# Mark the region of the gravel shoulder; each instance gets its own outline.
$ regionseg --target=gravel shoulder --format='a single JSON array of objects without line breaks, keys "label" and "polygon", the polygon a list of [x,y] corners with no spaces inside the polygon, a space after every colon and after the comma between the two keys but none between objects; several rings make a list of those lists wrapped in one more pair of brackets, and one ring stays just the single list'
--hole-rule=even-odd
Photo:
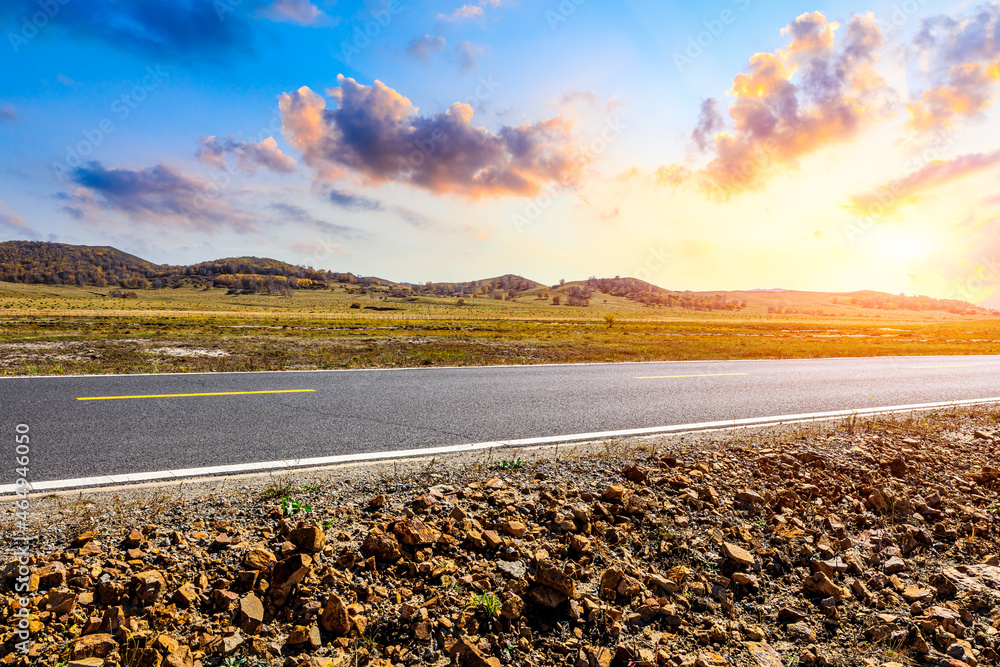
[{"label": "gravel shoulder", "polygon": [[[31,497],[27,575],[17,560],[20,531],[13,503],[4,503],[0,523],[0,664],[87,667],[300,666],[516,665],[750,667],[946,665],[1000,665],[1000,470],[1000,410],[980,408],[837,422],[663,436],[432,458]],[[32,653],[19,650],[18,622],[27,615]]]}]

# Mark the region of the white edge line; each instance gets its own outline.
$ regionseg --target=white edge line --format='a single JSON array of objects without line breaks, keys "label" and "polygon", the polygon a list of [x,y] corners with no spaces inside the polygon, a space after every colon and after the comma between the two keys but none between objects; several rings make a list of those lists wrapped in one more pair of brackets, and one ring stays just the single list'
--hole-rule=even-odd
[{"label": "white edge line", "polygon": [[[620,437],[743,427],[801,421],[818,421],[857,416],[963,406],[1000,402],[1000,397],[882,407],[864,408],[763,417],[723,420],[699,423],[539,437],[379,452],[369,452],[319,457],[136,473],[34,482],[28,486],[31,493],[73,488],[189,478],[202,476],[256,472],[268,470],[305,468],[355,462],[477,451],[496,448],[519,447]],[[0,485],[0,494],[14,494],[19,490],[16,484]]]}]

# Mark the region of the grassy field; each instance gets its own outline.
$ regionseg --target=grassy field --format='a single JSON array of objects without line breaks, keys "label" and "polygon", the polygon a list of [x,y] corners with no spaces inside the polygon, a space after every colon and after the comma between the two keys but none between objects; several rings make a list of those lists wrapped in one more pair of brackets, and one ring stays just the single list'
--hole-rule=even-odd
[{"label": "grassy field", "polygon": [[[938,312],[876,311],[824,303],[825,316],[770,315],[762,304],[752,304],[744,311],[690,311],[677,308],[645,308],[623,298],[598,296],[589,307],[554,306],[532,295],[512,302],[476,299],[459,306],[456,298],[375,299],[343,289],[297,292],[294,297],[227,296],[224,289],[205,290],[190,288],[139,291],[140,299],[108,298],[106,289],[0,283],[0,374],[143,373],[190,371],[226,371],[661,360],[784,358],[945,354],[1000,354],[1000,322],[985,316],[959,316]],[[607,313],[617,318],[610,328],[602,317]]]}]

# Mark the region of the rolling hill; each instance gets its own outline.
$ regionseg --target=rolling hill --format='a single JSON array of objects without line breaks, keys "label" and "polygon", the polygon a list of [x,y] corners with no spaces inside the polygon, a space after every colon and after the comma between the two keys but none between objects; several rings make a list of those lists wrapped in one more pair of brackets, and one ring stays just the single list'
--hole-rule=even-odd
[{"label": "rolling hill", "polygon": [[159,265],[109,246],[81,246],[50,242],[0,241],[0,281],[29,284],[112,286],[131,290],[176,287],[184,284],[228,288],[230,294],[290,295],[297,289],[326,289],[339,285],[362,291],[378,291],[394,297],[485,298],[512,301],[524,298],[574,306],[589,306],[595,297],[620,297],[646,307],[712,311],[738,311],[751,306],[780,314],[824,315],[832,311],[881,310],[941,311],[956,314],[980,315],[997,312],[961,301],[867,291],[831,293],[774,289],[693,292],[667,289],[635,278],[592,278],[549,286],[514,274],[464,282],[409,283],[308,268],[269,258],[231,257],[184,266]]}]

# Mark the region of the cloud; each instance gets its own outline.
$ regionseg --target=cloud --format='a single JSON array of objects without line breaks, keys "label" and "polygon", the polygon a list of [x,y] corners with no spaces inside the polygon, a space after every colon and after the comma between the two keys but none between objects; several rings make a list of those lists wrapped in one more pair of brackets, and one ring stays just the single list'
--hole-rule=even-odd
[{"label": "cloud", "polygon": [[[690,173],[690,180],[712,197],[725,198],[742,191],[762,187],[783,168],[795,167],[798,159],[829,145],[854,138],[865,125],[882,118],[887,87],[875,68],[885,38],[871,13],[852,16],[838,44],[835,34],[842,26],[828,21],[820,11],[802,15],[781,31],[789,41],[786,49],[752,55],[747,70],[735,76],[730,90],[729,121],[723,124],[712,99],[703,103],[699,120],[691,135],[696,145],[707,147],[711,159],[705,167]],[[684,168],[674,164],[663,171],[672,179],[684,175]],[[710,145],[708,134],[715,133]]]},{"label": "cloud", "polygon": [[464,41],[456,45],[455,49],[455,53],[459,63],[460,72],[464,73],[472,70],[478,68],[478,63],[477,56],[483,53],[484,47],[473,43],[469,41]]},{"label": "cloud", "polygon": [[406,50],[406,55],[422,61],[427,61],[432,53],[440,51],[445,48],[446,42],[444,38],[439,36],[433,36],[428,34],[412,39]]},{"label": "cloud", "polygon": [[15,122],[19,120],[18,115],[13,107],[8,105],[0,104],[0,122]]},{"label": "cloud", "polygon": [[921,54],[927,57],[928,61],[944,72],[955,65],[992,60],[1000,56],[1000,3],[992,2],[980,5],[969,16],[957,19],[946,15],[939,15],[928,18],[922,22],[920,31],[914,41]]},{"label": "cloud", "polygon": [[958,19],[948,16],[940,15],[925,19],[914,42],[934,84],[917,99],[908,104],[909,118],[908,127],[921,133],[951,127],[956,119],[977,117],[986,109],[992,106],[1000,88],[1000,3],[986,3],[974,10],[970,16]]},{"label": "cloud", "polygon": [[143,169],[106,169],[98,162],[91,162],[72,173],[71,178],[77,186],[70,193],[59,195],[66,202],[65,210],[76,218],[96,222],[104,220],[108,212],[119,213],[132,220],[175,229],[179,226],[186,231],[213,232],[228,228],[243,232],[255,231],[256,222],[244,212],[234,209],[219,197],[219,187],[213,182],[190,175],[163,164]]},{"label": "cloud", "polygon": [[308,0],[276,0],[263,9],[262,15],[273,21],[295,23],[301,25],[314,25],[324,19],[326,15]]},{"label": "cloud", "polygon": [[445,112],[426,117],[408,99],[379,81],[368,87],[341,75],[338,79],[339,87],[326,91],[337,106],[328,109],[325,99],[307,87],[279,96],[284,135],[321,180],[336,181],[354,175],[369,183],[403,182],[439,194],[452,194],[466,198],[534,195],[546,183],[574,184],[581,177],[584,164],[571,140],[571,125],[559,116],[530,125],[504,126],[496,133],[472,125],[473,111],[469,104],[455,103]]},{"label": "cloud", "polygon": [[312,226],[324,232],[349,238],[358,238],[365,235],[358,229],[350,226],[331,223],[317,218],[304,208],[287,202],[274,202],[267,207],[281,215],[281,222],[291,221]]},{"label": "cloud", "polygon": [[236,158],[239,170],[249,173],[254,173],[258,167],[278,172],[287,173],[294,169],[296,162],[291,156],[286,155],[279,149],[273,137],[268,137],[257,143],[238,141],[228,135],[223,141],[213,136],[201,136],[199,140],[199,149],[195,155],[202,163],[223,169],[227,169],[227,154],[232,152]]},{"label": "cloud", "polygon": [[600,105],[600,101],[595,91],[589,91],[576,90],[565,93],[561,96],[557,102],[557,106],[564,109],[569,109],[574,108],[580,105],[587,107],[596,108]]},{"label": "cloud", "polygon": [[[952,121],[958,117],[970,118],[978,115],[993,104],[997,80],[997,73],[988,71],[987,67],[978,63],[968,63],[952,67],[948,74],[948,84],[925,90],[921,100],[908,103],[909,118],[908,125],[916,131],[928,131],[952,127]],[[994,68],[1000,68],[1000,61]]]},{"label": "cloud", "polygon": [[717,132],[724,126],[725,122],[718,110],[718,101],[710,98],[703,101],[700,111],[698,122],[691,135],[692,141],[697,145],[700,150],[707,150],[712,143],[712,139]]},{"label": "cloud", "polygon": [[395,206],[394,210],[406,223],[416,228],[425,230],[430,229],[436,226],[436,222],[426,216],[411,209],[401,206]]},{"label": "cloud", "polygon": [[5,230],[11,233],[24,236],[30,238],[35,238],[39,237],[38,232],[28,225],[24,218],[13,211],[4,201],[0,200],[0,230]]},{"label": "cloud", "polygon": [[[60,37],[96,39],[115,47],[147,57],[194,63],[220,63],[253,51],[253,27],[246,13],[259,6],[260,2],[231,3],[212,0],[175,0],[166,12],[160,0],[91,0],[87,2],[60,2],[58,10],[50,21],[60,29],[52,34]],[[38,0],[15,0],[0,12],[8,14],[12,25],[22,17],[38,12]]]},{"label": "cloud", "polygon": [[337,190],[333,189],[326,195],[330,202],[337,206],[348,210],[357,211],[368,211],[381,210],[383,207],[379,201],[362,196],[352,194],[344,190]]},{"label": "cloud", "polygon": [[458,22],[471,19],[483,18],[485,14],[485,7],[496,7],[502,5],[502,0],[481,0],[475,4],[466,4],[459,7],[450,14],[439,14],[437,18],[451,22]]},{"label": "cloud", "polygon": [[987,153],[979,153],[963,155],[950,160],[933,160],[914,172],[903,178],[891,181],[876,191],[853,196],[846,208],[853,214],[861,216],[882,215],[890,214],[907,205],[915,203],[923,192],[960,180],[968,176],[1000,165],[1000,150]]},{"label": "cloud", "polygon": [[316,259],[322,259],[329,255],[345,255],[349,254],[348,249],[342,245],[338,244],[331,244],[327,242],[313,242],[293,241],[288,244],[289,249],[296,253],[309,255]]}]

